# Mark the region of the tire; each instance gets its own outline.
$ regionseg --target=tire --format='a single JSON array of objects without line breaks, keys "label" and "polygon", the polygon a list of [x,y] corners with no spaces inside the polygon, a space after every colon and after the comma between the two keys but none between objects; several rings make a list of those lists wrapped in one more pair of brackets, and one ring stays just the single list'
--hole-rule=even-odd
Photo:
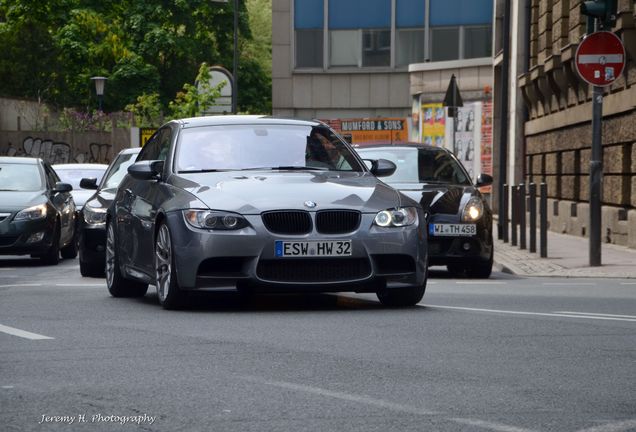
[{"label": "tire", "polygon": [[158,229],[155,241],[155,274],[157,294],[159,302],[164,309],[172,310],[182,308],[186,299],[186,293],[179,288],[175,270],[175,263],[170,233],[167,225],[163,222]]},{"label": "tire", "polygon": [[59,245],[60,239],[60,230],[57,221],[55,227],[55,232],[52,244],[48,251],[43,254],[40,258],[43,264],[48,265],[57,265],[60,260],[60,249]]},{"label": "tire", "polygon": [[400,308],[413,306],[420,302],[425,292],[426,286],[426,281],[423,285],[406,288],[390,289],[384,288],[376,293],[377,296],[382,305],[386,307],[396,307]]},{"label": "tire", "polygon": [[77,257],[78,253],[78,245],[76,237],[76,233],[74,233],[73,238],[72,238],[70,243],[66,246],[61,249],[61,254],[62,258],[67,259],[73,259]]},{"label": "tire", "polygon": [[111,222],[107,226],[106,253],[106,277],[107,287],[110,293],[114,297],[141,297],[145,295],[149,286],[144,283],[127,279],[121,274],[116,251],[116,241],[113,227]]},{"label": "tire", "polygon": [[491,255],[488,261],[484,262],[475,263],[467,266],[466,271],[466,275],[470,278],[485,279],[489,278],[492,272],[493,262],[493,255],[491,251]]},{"label": "tire", "polygon": [[97,262],[87,262],[80,259],[79,261],[80,267],[80,272],[83,277],[100,277],[104,276],[104,266],[103,262],[95,263]]}]

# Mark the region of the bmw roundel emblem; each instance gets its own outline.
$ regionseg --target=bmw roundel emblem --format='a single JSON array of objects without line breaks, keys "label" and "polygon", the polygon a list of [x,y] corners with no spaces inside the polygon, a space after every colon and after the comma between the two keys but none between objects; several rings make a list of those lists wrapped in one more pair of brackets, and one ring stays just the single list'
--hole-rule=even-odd
[{"label": "bmw roundel emblem", "polygon": [[314,208],[318,205],[316,203],[310,200],[304,202],[304,205],[309,208]]}]

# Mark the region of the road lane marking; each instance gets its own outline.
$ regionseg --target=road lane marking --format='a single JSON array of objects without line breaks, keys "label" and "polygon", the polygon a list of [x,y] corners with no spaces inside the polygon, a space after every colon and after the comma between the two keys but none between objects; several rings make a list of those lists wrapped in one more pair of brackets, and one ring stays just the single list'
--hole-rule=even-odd
[{"label": "road lane marking", "polygon": [[64,287],[68,286],[69,287],[101,287],[105,286],[105,283],[97,284],[82,284],[76,283],[78,284],[70,283],[66,283],[62,284],[55,284],[55,286]]},{"label": "road lane marking", "polygon": [[522,428],[496,423],[483,421],[479,420],[458,418],[452,418],[451,421],[458,423],[482,428],[500,432],[536,432],[535,430]]},{"label": "road lane marking", "polygon": [[579,286],[583,285],[592,286],[596,286],[597,284],[596,283],[586,282],[545,282],[541,285],[548,286]]},{"label": "road lane marking", "polygon": [[636,282],[622,282],[619,284],[624,285],[636,285]]},{"label": "road lane marking", "polygon": [[478,308],[458,307],[446,306],[438,305],[418,304],[418,306],[443,309],[460,310],[478,312],[505,314],[518,315],[535,316],[561,317],[583,319],[604,320],[619,321],[636,322],[636,318],[633,319],[599,316],[578,315],[561,313],[544,313],[536,312],[514,311]]},{"label": "road lane marking", "polygon": [[13,389],[14,387],[15,386],[5,385],[7,386],[3,386],[0,388],[5,389]]},{"label": "road lane marking", "polygon": [[34,333],[7,326],[0,324],[0,331],[7,334],[24,338],[32,340],[43,340],[54,339],[54,338]]},{"label": "road lane marking", "polygon": [[611,314],[593,313],[583,312],[561,311],[555,311],[555,313],[570,314],[580,315],[597,316],[610,317],[625,318],[636,319],[636,315],[621,315]]},{"label": "road lane marking", "polygon": [[485,281],[458,281],[454,282],[457,284],[464,285],[497,285],[507,284],[507,282],[501,281],[489,281],[483,280]]},{"label": "road lane marking", "polygon": [[4,288],[21,287],[38,287],[44,285],[39,283],[37,284],[16,284],[4,285],[0,285],[0,288]]},{"label": "road lane marking", "polygon": [[578,432],[623,432],[632,430],[636,429],[636,420],[626,420],[628,421],[617,422],[579,430]]},{"label": "road lane marking", "polygon": [[253,376],[243,376],[237,378],[252,382],[291,390],[298,391],[336,399],[359,403],[400,412],[417,415],[432,415],[437,413],[410,406],[395,403],[360,395],[328,390],[322,388],[292,383],[280,381],[275,381]]}]

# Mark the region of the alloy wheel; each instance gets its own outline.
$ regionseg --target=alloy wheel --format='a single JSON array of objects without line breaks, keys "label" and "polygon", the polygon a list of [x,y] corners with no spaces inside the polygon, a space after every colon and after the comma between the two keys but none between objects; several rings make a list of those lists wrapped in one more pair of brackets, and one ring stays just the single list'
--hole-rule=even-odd
[{"label": "alloy wheel", "polygon": [[114,279],[115,265],[115,247],[114,230],[112,224],[109,224],[107,229],[106,250],[106,257],[105,270],[107,282],[108,287],[112,285]]},{"label": "alloy wheel", "polygon": [[155,260],[156,286],[157,292],[160,302],[164,302],[169,294],[171,279],[171,272],[172,256],[171,243],[169,231],[167,225],[162,225],[159,230],[156,241],[155,250]]}]

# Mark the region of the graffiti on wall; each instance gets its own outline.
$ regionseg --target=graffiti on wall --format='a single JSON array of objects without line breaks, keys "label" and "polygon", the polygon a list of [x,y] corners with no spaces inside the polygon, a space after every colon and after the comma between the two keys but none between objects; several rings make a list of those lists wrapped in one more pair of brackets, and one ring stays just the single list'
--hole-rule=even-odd
[{"label": "graffiti on wall", "polygon": [[86,152],[81,149],[72,149],[68,143],[55,141],[47,139],[27,137],[23,140],[21,148],[15,147],[9,142],[8,147],[5,153],[6,156],[15,156],[38,157],[43,159],[52,164],[71,163],[102,163],[109,164],[112,153],[112,144],[90,143]]}]

